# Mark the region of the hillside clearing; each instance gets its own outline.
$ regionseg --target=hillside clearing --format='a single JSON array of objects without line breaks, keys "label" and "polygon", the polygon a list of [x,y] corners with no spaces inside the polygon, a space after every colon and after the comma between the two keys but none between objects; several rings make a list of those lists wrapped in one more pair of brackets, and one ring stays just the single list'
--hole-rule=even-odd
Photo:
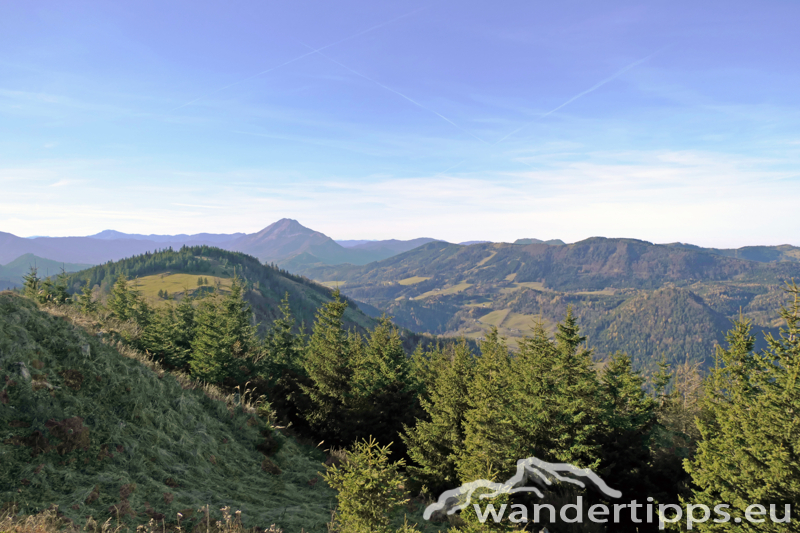
[{"label": "hillside clearing", "polygon": [[398,281],[398,284],[405,286],[413,285],[431,279],[430,277],[413,276],[413,277],[406,278]]},{"label": "hillside clearing", "polygon": [[443,289],[435,289],[422,294],[412,299],[418,300],[433,296],[442,295],[450,295],[458,293],[463,291],[473,286],[473,284],[463,282],[456,285]]},{"label": "hillside clearing", "polygon": [[[137,290],[145,297],[149,299],[159,299],[158,291],[166,291],[171,295],[176,293],[181,294],[193,294],[199,289],[206,287],[218,287],[221,291],[225,292],[230,290],[232,279],[228,277],[222,277],[207,275],[198,275],[182,273],[163,273],[139,278],[129,281],[129,286]],[[198,286],[198,279],[208,280],[208,285],[204,285]]]}]

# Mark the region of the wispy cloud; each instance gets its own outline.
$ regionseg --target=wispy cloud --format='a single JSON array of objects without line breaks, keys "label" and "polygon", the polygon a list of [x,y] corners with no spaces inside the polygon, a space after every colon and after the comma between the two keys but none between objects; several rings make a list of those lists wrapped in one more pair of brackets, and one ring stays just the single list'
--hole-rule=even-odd
[{"label": "wispy cloud", "polygon": [[437,116],[461,131],[483,143],[488,144],[489,143],[462,127],[440,113],[422,104],[408,96],[358,71],[357,71],[321,52],[321,49],[315,49],[306,44],[301,42],[305,46],[311,49],[315,53],[357,75],[397,95],[416,106]]},{"label": "wispy cloud", "polygon": [[173,203],[172,203],[171,205],[182,207],[198,208],[209,209],[224,209],[224,207],[222,206],[201,205],[197,204]]},{"label": "wispy cloud", "polygon": [[375,25],[349,36],[295,57],[277,65],[237,81],[205,94],[178,106],[170,110],[170,113],[191,105],[208,97],[266,74],[298,61],[315,53],[338,45],[398,21],[416,14],[429,8],[431,6],[425,6],[407,13]]},{"label": "wispy cloud", "polygon": [[[52,195],[43,194],[47,187],[6,195],[0,201],[0,230],[20,234],[90,234],[108,228],[138,233],[254,232],[282,217],[290,217],[336,238],[408,238],[428,236],[457,242],[476,239],[512,241],[519,237],[560,238],[571,242],[594,235],[635,237],[657,242],[681,241],[714,246],[797,243],[800,221],[791,220],[776,227],[771,217],[748,217],[746,226],[741,223],[744,214],[793,212],[800,187],[794,165],[785,165],[783,161],[722,153],[662,150],[593,153],[579,161],[550,158],[546,167],[523,172],[461,173],[457,175],[402,177],[375,175],[357,182],[345,176],[313,181],[299,172],[289,178],[258,168],[236,172],[183,173],[181,185],[158,175],[121,193],[114,184],[52,189]],[[50,176],[49,172],[29,170],[26,175]],[[114,195],[114,207],[107,202]],[[206,201],[213,193],[214,203]]]},{"label": "wispy cloud", "polygon": [[494,143],[495,145],[500,143],[536,122],[554,113],[575,101],[593,92],[622,75],[626,72],[650,60],[651,58],[669,48],[669,46],[660,49],[652,53],[645,57],[635,61],[624,67],[608,77],[604,79],[587,89],[575,95],[556,107],[542,114],[534,120],[526,123],[507,134]]}]

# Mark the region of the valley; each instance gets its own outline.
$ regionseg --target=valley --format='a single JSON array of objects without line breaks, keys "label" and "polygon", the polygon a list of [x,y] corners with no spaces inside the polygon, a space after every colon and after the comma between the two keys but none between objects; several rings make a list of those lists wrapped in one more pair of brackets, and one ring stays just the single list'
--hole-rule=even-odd
[{"label": "valley", "polygon": [[538,320],[551,332],[572,306],[588,343],[600,359],[619,351],[629,353],[638,369],[653,371],[662,358],[674,364],[689,362],[709,365],[715,344],[721,343],[732,319],[741,313],[753,322],[755,331],[776,333],[780,318],[777,311],[784,298],[783,281],[800,275],[800,264],[791,261],[766,263],[744,260],[709,252],[632,240],[595,238],[569,245],[534,243],[527,245],[490,243],[462,246],[439,242],[431,243],[389,259],[363,266],[346,265],[308,268],[300,272],[323,283],[335,278],[346,295],[388,314],[399,325],[417,332],[453,337],[482,338],[494,326],[513,348]]}]

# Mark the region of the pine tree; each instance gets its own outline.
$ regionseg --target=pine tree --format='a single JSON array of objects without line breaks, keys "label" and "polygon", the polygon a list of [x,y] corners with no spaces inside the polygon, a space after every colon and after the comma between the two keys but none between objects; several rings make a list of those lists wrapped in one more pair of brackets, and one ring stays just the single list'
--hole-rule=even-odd
[{"label": "pine tree", "polygon": [[[605,411],[601,438],[601,466],[597,473],[604,479],[613,481],[613,487],[631,498],[644,494],[652,495],[660,488],[653,483],[650,477],[652,458],[650,452],[657,421],[657,403],[644,389],[645,378],[633,371],[631,358],[624,354],[616,353],[610,357],[600,375],[601,389]],[[622,523],[615,524],[616,530],[636,533],[638,525],[629,522],[626,514]]]},{"label": "pine tree", "polygon": [[41,278],[38,277],[38,267],[32,266],[27,274],[23,278],[23,294],[27,297],[38,301],[41,288]]},{"label": "pine tree", "polygon": [[474,375],[467,388],[468,403],[469,407],[464,416],[464,446],[458,459],[456,467],[461,481],[465,483],[481,479],[504,479],[514,472],[517,458],[513,456],[513,444],[514,438],[508,414],[512,408],[510,401],[512,381],[510,353],[504,342],[499,336],[497,328],[492,328],[484,341],[480,343],[481,354],[476,363]]},{"label": "pine tree", "polygon": [[192,349],[191,358],[189,364],[193,378],[211,383],[221,383],[230,373],[233,360],[230,350],[225,346],[220,325],[220,317],[221,313],[215,301],[208,299],[203,299],[194,312],[194,333],[191,345]]},{"label": "pine tree", "polygon": [[[753,353],[754,339],[749,321],[740,317],[726,337],[728,347],[717,351],[716,364],[706,381],[703,403],[707,411],[697,422],[701,437],[695,457],[684,464],[699,488],[691,499],[692,503],[730,503],[730,515],[740,517],[750,504],[762,504],[768,512],[772,504],[779,520],[784,517],[785,505],[800,502],[800,378],[800,290],[793,282],[786,291],[794,298],[790,308],[781,308],[781,316],[785,322],[779,337],[767,336],[768,349],[762,354]],[[734,523],[715,524],[710,521],[702,524],[702,531],[739,531],[740,526]],[[785,522],[776,523],[768,518],[758,526],[758,530],[768,532],[789,531]],[[798,509],[792,508],[791,521],[799,519]]]},{"label": "pine tree", "polygon": [[600,452],[598,440],[602,427],[603,411],[598,382],[591,350],[581,346],[586,337],[579,335],[580,329],[570,307],[564,321],[558,325],[556,335],[556,356],[552,370],[555,378],[555,393],[552,397],[555,426],[551,428],[552,442],[555,457],[560,461],[583,467],[598,468]]},{"label": "pine tree", "polygon": [[303,386],[303,390],[310,401],[310,409],[303,415],[312,430],[331,445],[350,444],[343,440],[349,423],[345,411],[350,402],[352,380],[351,356],[353,351],[359,347],[353,345],[353,338],[349,338],[343,327],[342,318],[348,303],[342,300],[337,289],[333,294],[333,301],[323,305],[317,313],[313,330],[304,354],[303,368],[311,383]]},{"label": "pine tree", "polygon": [[[352,394],[351,405],[355,415],[353,423],[355,438],[359,439],[371,435],[377,435],[380,443],[396,442],[404,426],[413,422],[416,413],[417,401],[417,392],[411,379],[411,365],[405,352],[399,331],[385,315],[370,333],[366,346],[352,355],[351,362],[352,372]],[[395,453],[401,456],[406,454],[403,446],[396,446]]]},{"label": "pine tree", "polygon": [[416,365],[420,373],[424,367],[426,388],[420,401],[425,417],[418,419],[413,427],[407,427],[403,437],[414,465],[409,466],[409,471],[418,483],[426,487],[430,493],[437,494],[443,490],[453,488],[460,484],[455,462],[464,453],[464,415],[469,408],[468,399],[468,384],[473,380],[475,360],[466,342],[462,340],[459,344],[433,350],[425,357],[421,351],[416,352]]},{"label": "pine tree", "polygon": [[[389,459],[389,445],[381,447],[376,440],[371,438],[356,443],[341,466],[332,465],[323,477],[330,486],[337,491],[338,506],[330,529],[339,533],[390,533],[390,518],[408,501],[403,490],[403,477],[399,471],[404,465],[403,459],[393,463]],[[415,531],[407,526],[400,531]]]},{"label": "pine tree", "polygon": [[94,313],[97,308],[97,302],[94,301],[93,296],[93,291],[89,280],[88,279],[82,290],[81,294],[78,298],[78,305],[84,315],[88,315]]},{"label": "pine tree", "polygon": [[240,280],[234,279],[230,292],[220,302],[205,300],[199,305],[195,313],[195,334],[192,343],[192,354],[190,364],[192,375],[202,380],[219,384],[228,378],[240,383],[250,371],[257,346],[255,335],[255,327],[250,324],[251,312],[249,305],[243,300],[243,288]]},{"label": "pine tree", "polygon": [[136,297],[130,289],[128,285],[128,281],[126,276],[120,274],[114,284],[108,299],[107,305],[117,319],[124,321],[131,319],[134,315],[134,309]]}]

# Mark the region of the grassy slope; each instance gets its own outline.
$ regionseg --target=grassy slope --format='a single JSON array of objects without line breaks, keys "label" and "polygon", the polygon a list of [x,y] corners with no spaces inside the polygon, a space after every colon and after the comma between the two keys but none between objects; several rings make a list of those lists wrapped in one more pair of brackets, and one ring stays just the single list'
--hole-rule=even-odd
[{"label": "grassy slope", "polygon": [[204,285],[202,287],[216,287],[218,282],[221,291],[225,292],[229,291],[232,282],[232,278],[226,277],[206,276],[202,276],[194,274],[172,273],[166,273],[162,274],[147,276],[130,281],[130,286],[141,293],[147,300],[158,301],[158,292],[165,289],[171,296],[177,293],[182,295],[187,293],[191,295],[195,294],[200,287],[197,284],[199,278],[208,279],[208,286]]},{"label": "grassy slope", "polygon": [[[209,503],[213,512],[225,505],[242,510],[245,525],[266,527],[275,522],[289,531],[324,531],[335,495],[322,481],[315,482],[324,458],[320,452],[303,448],[289,438],[272,459],[284,472],[277,476],[261,471],[263,456],[255,447],[264,440],[260,432],[262,422],[251,413],[210,398],[198,390],[185,389],[172,374],[159,374],[116,351],[67,321],[38,310],[34,304],[10,293],[0,293],[0,374],[3,378],[0,398],[0,503],[15,502],[28,513],[55,504],[70,518],[82,523],[89,514],[98,519],[110,516],[116,506],[125,522],[145,522],[152,516],[164,515],[171,522],[179,511],[186,515]],[[19,362],[32,374],[30,380],[21,374]]]}]

